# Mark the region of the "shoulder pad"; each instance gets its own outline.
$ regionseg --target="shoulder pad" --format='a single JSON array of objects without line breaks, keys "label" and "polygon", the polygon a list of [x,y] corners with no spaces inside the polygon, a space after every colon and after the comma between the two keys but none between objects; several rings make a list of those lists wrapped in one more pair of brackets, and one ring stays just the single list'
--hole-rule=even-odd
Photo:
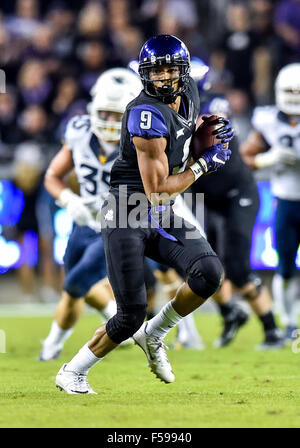
[{"label": "shoulder pad", "polygon": [[268,125],[271,123],[275,123],[276,118],[278,111],[277,107],[275,106],[261,106],[255,108],[253,114],[251,122],[254,129],[260,132],[261,132],[265,129],[266,125]]},{"label": "shoulder pad", "polygon": [[169,132],[167,126],[166,121],[162,113],[155,107],[151,105],[147,104],[142,104],[134,107],[130,110],[128,120],[127,127],[131,137],[135,136],[139,136],[145,138],[157,138],[169,136]]}]

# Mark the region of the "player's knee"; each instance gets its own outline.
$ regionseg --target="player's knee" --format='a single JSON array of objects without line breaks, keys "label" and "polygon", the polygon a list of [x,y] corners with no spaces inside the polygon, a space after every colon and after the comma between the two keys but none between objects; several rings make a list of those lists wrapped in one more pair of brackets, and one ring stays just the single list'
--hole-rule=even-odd
[{"label": "player's knee", "polygon": [[146,316],[146,312],[147,304],[143,305],[137,305],[130,307],[126,307],[118,306],[118,310],[116,315],[107,322],[106,329],[108,335],[112,340],[114,342],[119,344],[130,337],[140,328],[143,323]]},{"label": "player's knee", "polygon": [[262,290],[263,286],[263,283],[261,278],[255,274],[250,274],[247,279],[247,281],[244,287],[242,288],[241,289],[241,293],[243,298],[248,301],[252,301],[256,299],[260,294]]},{"label": "player's knee", "polygon": [[63,302],[65,307],[68,309],[69,309],[73,308],[78,301],[79,298],[75,298],[68,293],[67,291],[63,290],[62,293],[62,297],[60,303]]},{"label": "player's knee", "polygon": [[79,298],[84,296],[86,291],[84,286],[82,282],[76,280],[75,276],[67,276],[63,285],[63,290],[67,292],[71,297],[75,298]]},{"label": "player's knee", "polygon": [[219,259],[215,256],[207,256],[199,259],[194,262],[190,270],[188,280],[188,284],[192,291],[200,297],[206,299],[213,295],[220,287],[223,281],[224,277],[224,271],[221,263]]}]

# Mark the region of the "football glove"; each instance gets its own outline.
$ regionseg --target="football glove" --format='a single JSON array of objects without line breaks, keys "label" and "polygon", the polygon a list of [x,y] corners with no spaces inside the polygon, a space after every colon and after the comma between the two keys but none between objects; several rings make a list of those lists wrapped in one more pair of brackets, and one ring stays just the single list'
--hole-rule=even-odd
[{"label": "football glove", "polygon": [[69,212],[74,222],[80,226],[87,226],[94,221],[93,217],[89,209],[85,206],[81,197],[73,193],[71,190],[66,188],[62,191],[58,200],[58,204]]},{"label": "football glove", "polygon": [[206,150],[196,162],[196,163],[190,166],[195,176],[196,181],[201,175],[213,172],[225,165],[226,161],[228,161],[231,154],[231,150],[227,149],[223,149],[223,144],[219,144],[211,147]]},{"label": "football glove", "polygon": [[[217,119],[210,123],[210,125],[223,124],[219,128],[213,131],[212,134],[217,137],[216,138],[220,140],[220,143],[228,143],[234,136],[234,130],[229,120],[223,117],[218,117]],[[202,119],[204,121],[209,119],[211,117],[207,116],[203,116]]]},{"label": "football glove", "polygon": [[274,165],[280,163],[291,165],[295,163],[297,159],[297,155],[293,149],[280,146],[271,147],[267,152],[257,154],[255,157],[254,162],[257,168],[263,168]]},{"label": "football glove", "polygon": [[198,160],[204,167],[205,173],[216,171],[219,168],[225,165],[226,161],[229,160],[231,154],[231,150],[227,149],[223,149],[223,144],[213,145],[212,147],[207,149]]}]

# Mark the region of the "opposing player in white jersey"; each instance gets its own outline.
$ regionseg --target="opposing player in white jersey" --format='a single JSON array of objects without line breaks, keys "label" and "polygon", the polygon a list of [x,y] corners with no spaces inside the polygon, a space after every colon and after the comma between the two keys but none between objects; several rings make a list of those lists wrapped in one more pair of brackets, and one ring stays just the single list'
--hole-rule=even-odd
[{"label": "opposing player in white jersey", "polygon": [[[138,95],[142,88],[140,78],[129,70],[122,68],[116,68],[104,72],[99,78],[92,92],[93,98],[89,106],[89,115],[74,116],[68,123],[65,132],[63,146],[50,164],[45,177],[45,186],[50,193],[70,214],[74,222],[74,227],[68,243],[64,259],[65,277],[61,299],[57,307],[55,317],[49,334],[43,344],[39,359],[45,361],[57,358],[61,351],[66,340],[72,332],[75,324],[82,312],[84,301],[100,311],[106,321],[116,313],[116,304],[112,297],[112,290],[100,281],[106,277],[105,255],[99,225],[96,218],[109,187],[110,173],[113,163],[119,153],[119,145],[122,116],[128,103]],[[80,196],[72,192],[66,185],[63,179],[73,168],[77,176],[80,187]]]},{"label": "opposing player in white jersey", "polygon": [[257,107],[254,112],[252,120],[253,130],[242,148],[242,153],[246,162],[254,169],[272,167],[271,174],[271,186],[273,195],[277,198],[277,205],[275,221],[275,232],[276,246],[279,257],[277,272],[273,280],[274,299],[278,302],[287,326],[286,331],[286,340],[291,340],[296,334],[295,330],[298,326],[296,307],[296,301],[300,294],[295,277],[296,269],[295,260],[298,247],[300,243],[300,63],[294,63],[286,66],[281,69],[275,81],[275,88],[276,106]]}]

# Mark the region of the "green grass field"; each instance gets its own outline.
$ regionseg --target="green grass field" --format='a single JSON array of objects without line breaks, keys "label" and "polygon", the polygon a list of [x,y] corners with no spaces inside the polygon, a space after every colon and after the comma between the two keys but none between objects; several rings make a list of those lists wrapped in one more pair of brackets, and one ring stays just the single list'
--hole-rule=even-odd
[{"label": "green grass field", "polygon": [[[51,318],[0,318],[0,328],[6,332],[7,354],[0,354],[1,381],[0,386],[0,427],[49,427],[148,428],[257,427],[300,427],[300,354],[293,353],[290,346],[278,351],[258,352],[253,347],[261,341],[262,333],[259,324],[253,316],[230,347],[216,351],[211,345],[220,331],[220,319],[216,314],[197,314],[197,323],[207,347],[204,351],[185,350],[168,352],[176,378],[175,383],[167,385],[159,381],[148,369],[144,353],[137,347],[115,350],[89,373],[89,382],[99,395],[79,396],[69,396],[55,387],[55,376],[63,362],[67,362],[90,337],[99,324],[97,315],[86,315],[80,320],[72,337],[67,341],[60,360],[42,364],[36,360],[40,347],[40,340],[46,336],[50,326]],[[175,333],[173,329],[167,342],[174,340]]]}]

